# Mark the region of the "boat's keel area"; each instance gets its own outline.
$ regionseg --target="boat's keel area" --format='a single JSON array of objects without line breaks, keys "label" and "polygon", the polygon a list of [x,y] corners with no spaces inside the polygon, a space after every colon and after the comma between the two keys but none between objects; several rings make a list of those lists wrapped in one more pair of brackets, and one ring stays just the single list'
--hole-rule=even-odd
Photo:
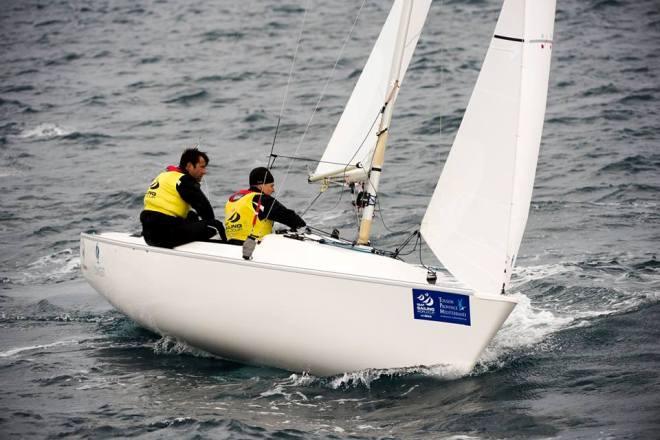
[{"label": "boat's keel area", "polygon": [[252,260],[243,260],[241,247],[225,244],[194,242],[172,250],[147,246],[142,238],[120,233],[106,233],[97,235],[81,234],[81,268],[88,282],[119,310],[141,325],[163,335],[171,336],[224,358],[254,364],[268,365],[294,371],[306,371],[316,375],[330,375],[371,368],[394,368],[443,364],[467,371],[472,368],[479,355],[501,326],[515,306],[515,300],[501,295],[482,295],[464,288],[448,279],[440,279],[436,285],[425,283],[427,270],[392,258],[270,234],[256,247]]}]

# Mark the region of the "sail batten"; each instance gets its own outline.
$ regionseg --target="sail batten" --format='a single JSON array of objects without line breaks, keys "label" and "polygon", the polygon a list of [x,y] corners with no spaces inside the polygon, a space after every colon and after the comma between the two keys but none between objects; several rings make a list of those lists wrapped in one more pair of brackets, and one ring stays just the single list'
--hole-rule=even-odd
[{"label": "sail batten", "polygon": [[460,280],[478,291],[497,293],[508,285],[528,216],[545,110],[556,0],[505,0],[483,65],[463,119],[422,223],[422,235],[442,264]]}]

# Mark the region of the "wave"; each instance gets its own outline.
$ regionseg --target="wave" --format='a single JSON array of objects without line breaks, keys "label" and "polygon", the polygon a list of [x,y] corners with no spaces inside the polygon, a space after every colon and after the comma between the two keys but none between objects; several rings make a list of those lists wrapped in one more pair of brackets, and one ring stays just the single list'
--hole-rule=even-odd
[{"label": "wave", "polygon": [[624,104],[634,104],[638,102],[655,102],[656,100],[654,93],[658,93],[656,89],[646,89],[646,93],[641,90],[631,94],[627,95],[619,100],[619,103]]},{"label": "wave", "polygon": [[228,32],[223,30],[213,30],[201,34],[201,42],[215,42],[221,40],[234,40],[236,41],[241,40],[245,37],[245,33],[238,31],[232,31]]},{"label": "wave", "polygon": [[273,6],[271,11],[286,14],[301,14],[305,12],[305,9],[299,6],[291,5],[284,5],[280,6]]},{"label": "wave", "polygon": [[126,88],[132,91],[135,90],[147,89],[158,86],[157,85],[157,83],[153,81],[137,81],[127,85]]},{"label": "wave", "polygon": [[622,2],[619,0],[592,0],[590,3],[591,9],[596,10],[600,10],[612,7],[614,8],[618,8],[623,6]]},{"label": "wave", "polygon": [[[590,185],[572,188],[563,194],[565,196],[578,196],[591,195],[594,199],[581,202],[575,202],[557,201],[554,203],[566,203],[570,204],[575,203],[590,203],[599,204],[608,203],[629,204],[657,200],[657,195],[660,190],[660,186],[638,183],[624,183],[616,185],[609,183],[604,183],[600,185]],[[533,202],[536,204],[541,204],[545,202]]]},{"label": "wave", "polygon": [[184,354],[202,358],[215,358],[217,357],[203,350],[193,347],[182,341],[180,341],[175,338],[168,336],[164,336],[154,343],[153,348],[154,353],[158,355],[179,355]]},{"label": "wave", "polygon": [[176,104],[189,105],[194,102],[208,98],[208,92],[203,89],[194,89],[192,90],[187,90],[176,94],[171,97],[164,100],[163,102],[169,104]]},{"label": "wave", "polygon": [[620,90],[616,86],[611,83],[608,84],[588,89],[581,94],[582,97],[587,97],[614,94],[620,93]]},{"label": "wave", "polygon": [[74,279],[78,277],[80,266],[80,259],[78,253],[72,249],[68,248],[39,258],[18,271],[10,277],[6,277],[4,282],[9,284],[18,285],[44,284],[57,283]]},{"label": "wave", "polygon": [[0,300],[2,303],[2,311],[0,315],[0,320],[6,324],[13,322],[32,322],[43,323],[47,322],[62,323],[94,323],[99,325],[118,320],[114,311],[103,313],[74,309],[65,308],[52,303],[48,299],[43,299],[27,304],[19,296],[17,301],[12,301],[12,298],[7,296],[0,296]]},{"label": "wave", "polygon": [[[610,316],[621,315],[660,302],[660,295],[656,287],[660,281],[660,265],[655,258],[638,263],[623,264],[615,260],[589,260],[518,268],[512,280],[512,290],[517,291],[511,296],[518,300],[518,304],[509,318],[480,358],[472,374],[479,374],[501,368],[513,360],[533,353],[557,350],[553,337],[566,330],[592,326]],[[645,272],[638,282],[632,284],[630,279],[641,272]]]},{"label": "wave", "polygon": [[33,86],[29,85],[7,85],[9,86],[0,87],[0,93],[17,93],[25,91],[31,91],[35,89]]},{"label": "wave", "polygon": [[62,137],[68,140],[81,140],[86,142],[87,144],[94,145],[101,143],[103,140],[111,138],[111,136],[102,133],[92,132],[84,132],[74,131]]},{"label": "wave", "polygon": [[621,160],[607,164],[598,171],[599,173],[614,172],[623,172],[631,174],[635,174],[646,171],[658,172],[660,169],[660,155],[653,154],[649,156],[638,154],[633,156],[629,156]]},{"label": "wave", "polygon": [[43,123],[34,128],[25,130],[21,132],[18,136],[19,138],[28,139],[52,139],[58,137],[62,137],[71,135],[74,131],[57,125],[52,123]]},{"label": "wave", "polygon": [[12,111],[14,107],[15,108],[24,113],[34,113],[38,112],[30,106],[18,100],[11,100],[0,98],[0,107],[9,107]]},{"label": "wave", "polygon": [[72,62],[82,58],[83,56],[77,53],[68,53],[61,56],[45,61],[45,66],[50,66],[48,67],[64,65]]},{"label": "wave", "polygon": [[48,344],[35,345],[31,346],[19,347],[0,352],[0,358],[12,357],[18,354],[21,354],[25,352],[31,352],[37,350],[41,350],[45,348],[49,348],[64,345],[69,345],[78,344],[79,341],[75,340],[62,340],[64,341],[59,341]]},{"label": "wave", "polygon": [[133,210],[142,207],[144,194],[139,192],[119,191],[115,191],[117,192],[89,193],[85,195],[92,198],[93,207],[96,212],[105,212],[106,209],[114,207],[118,207],[125,211],[126,209]]},{"label": "wave", "polygon": [[[300,389],[309,389],[318,387],[335,390],[344,390],[362,388],[370,389],[374,384],[380,381],[395,380],[414,378],[431,378],[435,380],[455,380],[470,375],[469,371],[451,366],[441,365],[427,367],[423,366],[403,368],[377,369],[367,369],[359,371],[346,373],[328,377],[322,377],[311,375],[305,372],[301,373],[294,373],[283,379],[276,379],[271,387],[259,394],[259,398],[270,398],[276,396],[281,396],[288,401],[298,398],[305,400],[310,400]],[[411,390],[405,390],[403,396]]]},{"label": "wave", "polygon": [[106,101],[106,97],[103,95],[94,95],[81,101],[81,104],[87,106],[101,106],[105,107],[107,105]]},{"label": "wave", "polygon": [[141,63],[139,64],[155,64],[161,61],[162,59],[162,57],[158,56],[151,56],[153,57],[149,57],[141,58],[139,62]]}]

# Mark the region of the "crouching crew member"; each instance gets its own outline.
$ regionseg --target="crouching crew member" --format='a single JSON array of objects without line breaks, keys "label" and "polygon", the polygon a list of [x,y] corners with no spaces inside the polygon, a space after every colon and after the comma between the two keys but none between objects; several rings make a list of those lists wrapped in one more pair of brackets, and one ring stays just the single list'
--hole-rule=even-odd
[{"label": "crouching crew member", "polygon": [[143,229],[142,234],[148,245],[170,248],[194,241],[206,241],[217,235],[223,241],[227,241],[222,223],[216,219],[211,205],[207,198],[201,190],[200,183],[207,171],[208,155],[194,147],[184,151],[181,157],[179,166],[170,166],[153,180],[144,197],[144,209],[139,216]]},{"label": "crouching crew member", "polygon": [[274,222],[282,223],[290,228],[295,229],[306,226],[305,221],[292,210],[287,208],[273,197],[275,182],[272,174],[266,167],[258,167],[251,171],[249,177],[249,189],[240,190],[231,196],[225,206],[225,226],[227,237],[230,243],[238,244],[244,242],[249,235],[259,239],[272,232]]}]

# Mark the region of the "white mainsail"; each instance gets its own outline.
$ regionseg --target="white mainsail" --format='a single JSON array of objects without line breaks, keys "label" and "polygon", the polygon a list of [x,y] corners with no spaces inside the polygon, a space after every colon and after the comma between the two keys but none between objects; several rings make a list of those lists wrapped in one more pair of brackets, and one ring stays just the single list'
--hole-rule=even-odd
[{"label": "white mainsail", "polygon": [[492,293],[503,291],[508,284],[527,221],[545,112],[555,13],[555,0],[505,0],[494,34],[470,101],[421,226],[422,235],[440,262],[457,278],[478,291]]},{"label": "white mainsail", "polygon": [[379,113],[392,87],[390,76],[396,53],[396,40],[403,14],[407,14],[407,32],[400,67],[399,80],[402,81],[416,46],[431,4],[431,0],[413,0],[410,8],[404,7],[404,3],[411,0],[396,0],[392,7],[375,45],[361,74],[337,126],[315,171],[310,177],[311,182],[327,176],[341,176],[348,170],[359,164],[365,168],[361,170],[362,178],[357,180],[365,180],[376,143],[379,124]]}]

